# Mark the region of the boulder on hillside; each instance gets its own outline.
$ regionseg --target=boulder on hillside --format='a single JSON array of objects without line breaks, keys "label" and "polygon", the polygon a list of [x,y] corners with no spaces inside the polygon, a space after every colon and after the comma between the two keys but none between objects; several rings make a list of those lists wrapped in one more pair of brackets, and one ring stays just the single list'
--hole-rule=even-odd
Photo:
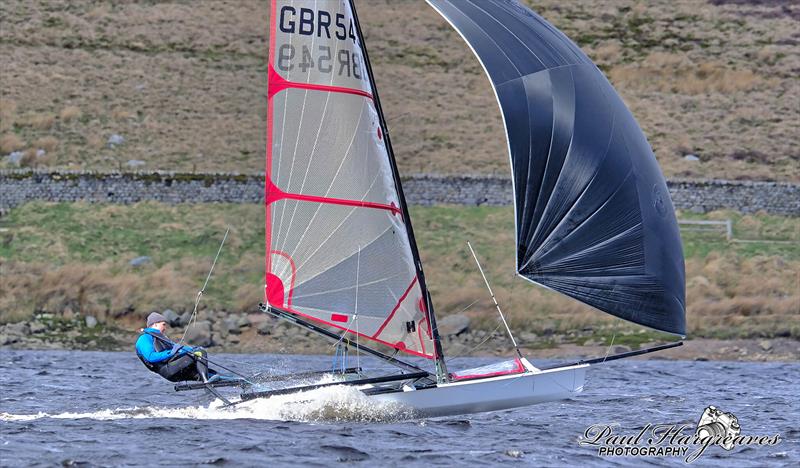
[{"label": "boulder on hillside", "polygon": [[257,325],[257,333],[261,335],[267,335],[271,334],[274,324],[269,321],[264,321]]},{"label": "boulder on hillside", "polygon": [[42,333],[48,331],[48,327],[44,323],[37,321],[33,321],[35,322],[30,323],[30,333],[33,334],[37,334]]},{"label": "boulder on hillside", "polygon": [[246,328],[250,326],[250,322],[247,317],[241,315],[237,317],[237,324],[239,328]]},{"label": "boulder on hillside", "polygon": [[181,324],[181,316],[171,309],[167,309],[162,312],[162,315],[166,318],[169,325],[173,327],[180,326]]},{"label": "boulder on hillside", "polygon": [[10,323],[5,325],[4,330],[8,335],[21,337],[22,336],[26,336],[30,334],[30,328],[27,322],[18,322],[16,323]]},{"label": "boulder on hillside", "polygon": [[240,334],[241,332],[239,324],[239,317],[234,316],[228,317],[223,320],[220,328],[225,332],[231,334]]},{"label": "boulder on hillside", "polygon": [[446,316],[436,320],[438,331],[441,336],[456,336],[468,331],[470,324],[470,318],[462,314],[455,314]]},{"label": "boulder on hillside", "polygon": [[269,321],[270,317],[266,314],[262,313],[251,313],[246,315],[246,318],[251,326],[258,327],[262,324]]},{"label": "boulder on hillside", "polygon": [[212,338],[211,323],[207,321],[200,321],[189,327],[186,333],[186,342],[192,346],[199,346],[206,347],[213,346],[214,343]]},{"label": "boulder on hillside", "polygon": [[3,333],[0,333],[0,346],[4,346],[18,342],[20,339],[20,337],[7,334]]},{"label": "boulder on hillside", "polygon": [[180,326],[185,326],[189,324],[192,314],[193,313],[189,311],[185,311],[180,317],[179,327]]},{"label": "boulder on hillside", "polygon": [[151,262],[151,257],[147,256],[141,256],[133,259],[129,261],[129,264],[134,267],[139,267]]}]

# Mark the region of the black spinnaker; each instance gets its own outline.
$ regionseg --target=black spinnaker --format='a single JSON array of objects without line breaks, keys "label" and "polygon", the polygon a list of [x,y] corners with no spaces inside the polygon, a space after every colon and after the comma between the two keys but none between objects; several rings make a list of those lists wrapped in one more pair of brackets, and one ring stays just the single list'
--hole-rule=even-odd
[{"label": "black spinnaker", "polygon": [[685,336],[685,308],[684,261],[677,223],[665,180],[642,130],[605,76],[574,43],[548,22],[514,0],[427,0],[464,38],[480,60],[493,85],[502,112],[508,140],[514,186],[517,247],[517,272],[523,277],[623,319],[671,333]]}]

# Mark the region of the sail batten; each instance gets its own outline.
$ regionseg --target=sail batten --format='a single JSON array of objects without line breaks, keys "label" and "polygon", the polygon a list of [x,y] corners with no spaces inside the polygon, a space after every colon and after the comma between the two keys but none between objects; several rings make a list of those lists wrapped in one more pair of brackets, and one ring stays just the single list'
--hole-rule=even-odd
[{"label": "sail batten", "polygon": [[514,195],[518,274],[524,278],[626,320],[678,335],[685,335],[685,297],[683,253],[675,215],[666,184],[646,138],[625,104],[602,73],[574,43],[548,22],[514,0],[426,0],[460,33],[477,57],[489,77],[501,109],[509,149]]}]

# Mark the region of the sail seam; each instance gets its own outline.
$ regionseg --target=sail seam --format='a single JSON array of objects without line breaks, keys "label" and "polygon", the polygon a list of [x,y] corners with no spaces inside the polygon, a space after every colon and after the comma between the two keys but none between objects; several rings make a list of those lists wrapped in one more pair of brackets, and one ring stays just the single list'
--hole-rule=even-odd
[{"label": "sail seam", "polygon": [[390,314],[379,328],[377,332],[373,335],[373,339],[374,338],[378,337],[391,320],[397,311],[400,307],[402,303],[408,295],[417,281],[417,276],[415,275],[407,289],[399,299]]}]

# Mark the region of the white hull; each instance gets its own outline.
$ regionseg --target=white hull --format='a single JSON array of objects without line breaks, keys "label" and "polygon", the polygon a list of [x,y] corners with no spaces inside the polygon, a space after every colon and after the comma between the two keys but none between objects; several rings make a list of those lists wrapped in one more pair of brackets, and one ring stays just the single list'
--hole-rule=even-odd
[{"label": "white hull", "polygon": [[375,401],[398,404],[422,417],[446,416],[508,409],[569,398],[583,390],[586,369],[590,366],[586,364],[540,371],[528,371],[522,374],[508,375],[471,380],[438,385],[433,388],[380,394],[369,397]]}]

